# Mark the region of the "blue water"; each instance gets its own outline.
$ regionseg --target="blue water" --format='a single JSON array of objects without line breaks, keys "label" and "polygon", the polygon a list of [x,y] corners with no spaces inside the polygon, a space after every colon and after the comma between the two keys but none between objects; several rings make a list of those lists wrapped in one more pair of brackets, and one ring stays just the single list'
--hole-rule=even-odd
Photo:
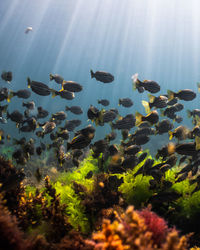
[{"label": "blue water", "polygon": [[[147,93],[140,94],[132,91],[131,76],[138,71],[140,80],[149,79],[157,81],[161,86],[161,93],[165,94],[168,88],[177,91],[185,88],[189,88],[197,92],[196,84],[200,79],[200,72],[199,68],[200,62],[200,17],[199,13],[200,1],[194,0],[112,0],[0,0],[0,71],[9,70],[13,72],[14,79],[10,85],[11,89],[15,90],[27,87],[27,77],[29,76],[32,80],[41,81],[58,90],[60,86],[54,82],[49,82],[49,73],[61,74],[66,80],[76,81],[83,85],[84,89],[81,93],[77,93],[74,101],[66,101],[58,97],[52,98],[50,96],[42,97],[32,93],[30,100],[35,100],[37,106],[41,105],[52,113],[64,109],[65,105],[81,105],[85,112],[80,118],[83,122],[82,127],[88,124],[86,111],[91,104],[101,107],[97,103],[97,99],[108,98],[111,103],[110,107],[117,107],[119,98],[130,97],[134,100],[134,106],[128,109],[119,106],[119,111],[121,115],[137,111],[145,113],[141,103],[142,98],[147,100]],[[110,84],[104,84],[90,78],[90,69],[97,70],[102,70],[112,73],[115,77],[115,81]],[[12,111],[17,108],[22,111],[21,99],[14,97],[9,105],[8,111]],[[5,130],[17,136],[18,132],[14,124],[10,122],[6,125],[0,125]],[[199,108],[199,94],[195,100],[184,104],[186,109]],[[96,138],[100,138],[110,131],[109,125],[97,129]],[[33,32],[24,33],[27,26],[33,26]],[[190,127],[191,123],[185,116],[184,123]],[[68,119],[77,118],[75,115],[68,113]],[[1,86],[9,85],[0,80]],[[184,115],[185,111],[179,114]]]}]

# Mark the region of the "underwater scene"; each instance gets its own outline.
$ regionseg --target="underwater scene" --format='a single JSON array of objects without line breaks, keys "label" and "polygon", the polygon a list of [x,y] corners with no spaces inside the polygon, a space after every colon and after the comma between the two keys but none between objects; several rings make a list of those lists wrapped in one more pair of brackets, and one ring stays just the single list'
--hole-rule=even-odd
[{"label": "underwater scene", "polygon": [[152,250],[173,250],[200,249],[200,61],[200,0],[41,0],[0,0],[0,206],[0,250]]}]

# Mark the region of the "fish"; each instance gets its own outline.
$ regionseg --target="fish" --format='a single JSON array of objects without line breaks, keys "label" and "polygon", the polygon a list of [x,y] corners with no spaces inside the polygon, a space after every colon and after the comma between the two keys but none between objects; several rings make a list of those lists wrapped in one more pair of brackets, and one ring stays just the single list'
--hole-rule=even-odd
[{"label": "fish", "polygon": [[140,150],[141,152],[141,146],[139,145],[130,145],[132,146],[125,147],[124,150],[124,154],[131,155],[136,155]]},{"label": "fish", "polygon": [[100,104],[104,106],[108,106],[110,104],[109,100],[105,99],[100,99],[102,100],[98,100],[98,104]]},{"label": "fish", "polygon": [[76,135],[72,140],[71,142],[67,142],[67,151],[71,149],[73,150],[76,149],[82,149],[88,146],[89,146],[90,142],[91,144],[91,139],[88,137],[80,133],[81,134]]},{"label": "fish", "polygon": [[27,79],[28,83],[28,87],[31,88],[32,91],[37,94],[43,96],[47,96],[51,94],[52,90],[45,84],[41,82],[35,81],[31,81],[29,77]]},{"label": "fish", "polygon": [[178,112],[184,109],[184,105],[180,103],[177,103],[173,105],[175,108],[175,112]]},{"label": "fish", "polygon": [[54,74],[54,76],[51,72],[49,76],[50,76],[50,81],[54,80],[56,83],[61,84],[63,83],[64,79],[64,78],[57,74]]},{"label": "fish", "polygon": [[111,124],[113,125],[111,125],[113,129],[119,129],[117,130],[126,129],[130,129],[134,127],[135,126],[135,122],[136,120],[133,114],[129,114],[124,117],[122,117],[114,123]]},{"label": "fish", "polygon": [[58,149],[56,149],[56,154],[58,161],[58,162],[60,165],[61,167],[66,160],[66,154],[64,145],[60,145]]},{"label": "fish", "polygon": [[184,119],[180,116],[176,115],[174,121],[178,123],[181,123],[183,120]]},{"label": "fish", "polygon": [[31,95],[31,91],[30,91],[26,89],[20,89],[22,90],[14,91],[10,91],[9,95],[8,96],[9,100],[15,96],[19,97],[17,98],[28,99]]},{"label": "fish", "polygon": [[79,106],[70,106],[72,107],[65,106],[65,110],[68,111],[70,111],[74,114],[79,115],[83,114],[83,111],[81,107]]},{"label": "fish", "polygon": [[111,74],[107,72],[101,71],[96,71],[95,73],[91,70],[90,69],[91,78],[94,78],[98,81],[105,83],[110,83],[114,81],[114,76]]},{"label": "fish", "polygon": [[176,154],[177,153],[181,155],[184,155],[193,156],[197,154],[195,142],[184,142],[186,143],[177,144],[175,147]]},{"label": "fish", "polygon": [[174,126],[168,119],[165,119],[159,122],[159,123],[155,125],[156,130],[156,134],[161,134],[159,135],[166,133],[167,133],[172,130]]},{"label": "fish", "polygon": [[187,101],[191,101],[196,98],[196,93],[193,91],[189,89],[183,89],[185,90],[181,90],[176,93],[170,90],[167,91],[169,100],[174,99],[174,97],[176,97],[181,100]]},{"label": "fish", "polygon": [[158,108],[163,108],[167,107],[167,103],[168,99],[167,97],[162,95],[158,97],[156,97],[152,95],[149,94],[148,97],[149,95],[149,102],[142,100],[142,104],[144,107],[147,114],[151,112],[150,111],[153,107]]},{"label": "fish", "polygon": [[91,104],[87,112],[87,116],[89,120],[93,121],[99,117],[99,111],[100,113],[99,109],[92,105]]},{"label": "fish", "polygon": [[43,135],[50,133],[56,128],[56,126],[55,122],[49,122],[49,121],[45,123],[42,127],[43,131],[42,130]]},{"label": "fish", "polygon": [[7,110],[7,119],[10,119],[14,122],[18,123],[22,123],[24,119],[23,113],[22,115],[18,110],[15,110],[11,113],[10,114]]},{"label": "fish", "polygon": [[75,135],[76,136],[81,134],[85,136],[86,137],[91,138],[89,139],[93,139],[95,134],[96,129],[90,124],[91,125],[89,125],[82,129],[76,132]]},{"label": "fish", "polygon": [[143,145],[149,142],[150,139],[149,136],[145,135],[142,135],[134,137],[134,141],[133,139],[134,144],[139,145]]},{"label": "fish", "polygon": [[30,26],[28,26],[25,30],[25,34],[27,34],[31,31],[33,31],[33,28]]},{"label": "fish", "polygon": [[27,108],[27,109],[31,110],[35,109],[35,102],[34,101],[30,101],[25,103],[24,101],[22,104],[22,106]]},{"label": "fish", "polygon": [[104,140],[99,140],[93,143],[95,144],[91,145],[90,144],[90,148],[93,150],[94,154],[94,155],[98,155],[98,157],[100,153],[104,153],[108,147],[108,143],[107,141],[103,139]]},{"label": "fish", "polygon": [[119,101],[119,106],[122,105],[122,106],[127,108],[133,106],[133,101],[129,98],[120,98]]},{"label": "fish", "polygon": [[138,158],[138,164],[145,160],[148,154],[147,152],[143,152]]},{"label": "fish", "polygon": [[77,127],[81,125],[81,120],[75,119],[74,120],[70,120],[66,121],[66,122],[63,129],[67,129],[68,131],[72,131]]},{"label": "fish", "polygon": [[53,122],[55,120],[65,120],[67,118],[67,114],[63,111],[58,111],[60,112],[57,112],[53,114],[52,115]]},{"label": "fish", "polygon": [[110,141],[108,142],[115,140],[117,136],[117,133],[114,131],[111,132],[105,136],[105,140]]},{"label": "fish", "polygon": [[129,129],[123,129],[121,131],[122,139],[124,142],[127,138],[128,140],[129,134]]},{"label": "fish", "polygon": [[69,131],[65,129],[65,130],[60,131],[62,132],[56,132],[56,138],[59,137],[60,137],[65,140],[68,140],[69,138]]},{"label": "fish", "polygon": [[83,86],[76,82],[72,81],[63,81],[62,86],[61,92],[65,90],[71,92],[81,92],[83,90]]},{"label": "fish", "polygon": [[7,119],[6,119],[2,117],[0,117],[0,123],[3,124],[7,124]]},{"label": "fish", "polygon": [[116,118],[118,114],[118,110],[117,109],[103,110],[105,109],[101,110],[98,114],[97,125],[102,123],[102,124],[111,122],[116,119]]},{"label": "fish", "polygon": [[187,137],[188,139],[189,129],[181,125],[182,126],[178,126],[174,131],[168,131],[169,135],[169,140],[170,140],[174,137],[175,137],[179,140],[185,140]]},{"label": "fish", "polygon": [[134,137],[147,135],[147,136],[155,134],[155,129],[150,127],[145,127],[137,129],[134,133],[130,135],[130,138],[134,138]]},{"label": "fish", "polygon": [[40,105],[37,109],[38,113],[37,115],[37,119],[44,118],[46,118],[49,114],[50,113],[46,110],[44,110]]},{"label": "fish", "polygon": [[10,99],[8,98],[9,94],[9,90],[6,88],[0,88],[0,101],[8,100],[6,101],[10,102]]},{"label": "fish", "polygon": [[191,111],[189,110],[187,110],[187,112],[188,118],[197,116],[200,117],[200,109],[195,109]]},{"label": "fish", "polygon": [[52,89],[52,91],[51,89],[53,99],[55,96],[59,96],[63,99],[69,100],[73,100],[75,98],[75,94],[72,92],[66,90],[58,91]]},{"label": "fish", "polygon": [[4,71],[3,71],[1,75],[1,78],[8,83],[10,83],[12,80],[13,76],[11,71],[6,71],[8,72]]},{"label": "fish", "polygon": [[165,191],[158,193],[150,197],[149,201],[148,202],[152,204],[156,204],[154,203],[160,204],[164,202],[168,203],[176,200],[181,197],[181,194],[178,193],[174,191]]},{"label": "fish", "polygon": [[152,125],[157,123],[159,120],[159,115],[157,111],[155,110],[152,111],[148,114],[145,116],[144,116],[138,112],[135,113],[136,122],[136,126],[139,126],[142,122],[147,121]]},{"label": "fish", "polygon": [[138,79],[138,73],[135,74],[131,77],[132,81],[133,90],[136,90],[137,89],[139,93],[143,93],[145,89],[144,90],[144,86],[143,88],[141,84],[143,83]]},{"label": "fish", "polygon": [[142,87],[145,90],[151,93],[156,93],[160,91],[160,86],[157,82],[150,80],[144,80],[143,82],[138,79],[138,75],[136,72],[136,74],[132,76],[133,84],[133,89],[138,89]]},{"label": "fish", "polygon": [[[167,106],[171,106],[177,103],[178,102],[178,98],[176,97],[172,99],[167,101]],[[167,95],[166,95],[167,97],[169,96]]]}]

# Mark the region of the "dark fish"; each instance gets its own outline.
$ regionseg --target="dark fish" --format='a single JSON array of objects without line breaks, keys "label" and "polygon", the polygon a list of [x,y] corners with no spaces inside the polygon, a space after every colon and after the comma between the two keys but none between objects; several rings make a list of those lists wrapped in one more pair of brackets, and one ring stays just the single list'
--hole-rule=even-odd
[{"label": "dark fish", "polygon": [[64,90],[71,92],[78,92],[82,91],[83,88],[82,85],[79,84],[79,83],[72,81],[63,81],[63,84],[61,92]]},{"label": "dark fish", "polygon": [[35,130],[37,126],[37,122],[35,118],[34,117],[31,117],[27,118],[27,119],[23,121],[22,125],[24,125],[24,123],[28,123],[26,124],[30,127],[31,131],[34,131]]},{"label": "dark fish", "polygon": [[134,155],[129,155],[125,156],[125,157],[122,163],[122,167],[126,169],[128,168],[132,169],[138,164],[138,160],[136,156]]},{"label": "dark fish", "polygon": [[147,152],[143,152],[138,158],[138,165],[140,163],[147,157],[148,153]]},{"label": "dark fish", "polygon": [[85,177],[87,179],[88,179],[92,178],[93,174],[93,173],[92,169],[91,171],[89,171]]},{"label": "dark fish", "polygon": [[50,113],[46,110],[44,110],[41,106],[37,108],[38,112],[37,116],[38,120],[40,118],[44,118],[48,116],[49,114]]},{"label": "dark fish", "polygon": [[62,84],[64,80],[65,79],[60,76],[61,75],[56,74],[52,75],[54,74],[50,74],[50,81],[54,80],[56,83],[61,84]]},{"label": "dark fish", "polygon": [[183,119],[181,116],[176,115],[175,119],[174,120],[175,122],[180,123],[184,120]]},{"label": "dark fish", "polygon": [[134,175],[134,177],[138,175],[138,174],[142,174],[145,175],[150,168],[151,168],[154,163],[154,160],[150,159],[147,159],[145,162]]},{"label": "dark fish", "polygon": [[75,98],[75,94],[72,92],[65,90],[60,91],[52,90],[52,97],[59,96],[64,99],[69,100],[73,100]]},{"label": "dark fish", "polygon": [[72,106],[70,107],[66,106],[65,109],[66,111],[70,111],[74,114],[79,115],[83,113],[83,111],[81,107],[79,106]]},{"label": "dark fish", "polygon": [[92,105],[91,104],[87,112],[88,120],[89,118],[92,122],[93,121],[99,117],[99,109]]},{"label": "dark fish", "polygon": [[73,138],[72,141],[67,143],[67,152],[70,149],[82,149],[88,146],[89,146],[90,142],[91,144],[91,139],[88,137],[83,135],[83,134],[79,134]]},{"label": "dark fish", "polygon": [[137,145],[133,145],[126,147],[124,150],[124,154],[130,155],[134,155],[138,153],[141,149],[141,147]]},{"label": "dark fish", "polygon": [[60,137],[65,140],[68,140],[69,138],[69,134],[68,130],[63,130],[60,132],[56,132],[56,137]]},{"label": "dark fish", "polygon": [[110,141],[115,140],[117,136],[116,132],[113,131],[111,132],[105,136],[105,139],[110,142]]},{"label": "dark fish", "polygon": [[108,142],[105,140],[99,140],[97,141],[92,145],[91,146],[92,151],[93,149],[94,154],[99,155],[100,153],[104,153],[106,150],[108,146]]},{"label": "dark fish", "polygon": [[26,139],[27,138],[23,137],[20,139],[19,140],[14,138],[13,140],[13,144],[16,145],[24,145],[26,143]]},{"label": "dark fish", "polygon": [[0,104],[0,114],[1,118],[4,112],[5,113],[7,111],[8,105],[5,105],[1,106]]},{"label": "dark fish", "polygon": [[175,112],[178,112],[184,109],[184,105],[180,103],[177,103],[173,105],[175,108]]},{"label": "dark fish", "polygon": [[10,99],[8,98],[9,94],[9,90],[6,88],[0,88],[0,101],[8,100],[6,101],[10,102]]},{"label": "dark fish", "polygon": [[149,136],[145,135],[142,135],[134,137],[134,141],[133,139],[134,144],[139,145],[143,145],[147,143],[147,141],[148,143],[150,139]]},{"label": "dark fish", "polygon": [[155,125],[156,131],[157,134],[161,134],[169,132],[172,128],[173,129],[174,126],[173,125],[169,120],[165,119],[159,122],[159,123]]},{"label": "dark fish", "polygon": [[189,110],[187,110],[188,117],[190,118],[191,117],[195,117],[196,116],[200,117],[200,109],[195,109],[191,111]]},{"label": "dark fish", "polygon": [[21,89],[23,90],[19,90],[15,92],[14,91],[10,91],[10,93],[8,97],[8,98],[10,101],[12,97],[17,96],[19,98],[28,99],[31,95],[31,91],[30,91],[26,89]]},{"label": "dark fish", "polygon": [[184,155],[193,156],[197,154],[196,147],[195,143],[193,142],[184,142],[186,143],[178,144],[176,145],[175,149],[176,153],[181,154],[179,155]]},{"label": "dark fish", "polygon": [[167,97],[162,95],[158,97],[152,96],[154,95],[149,95],[149,102],[143,100],[142,103],[142,104],[144,107],[147,114],[151,112],[150,111],[153,107],[158,108],[165,108],[167,105],[168,98]]},{"label": "dark fish", "polygon": [[155,129],[154,129],[150,127],[142,127],[144,128],[140,128],[135,131],[131,136],[130,134],[130,138],[133,138],[139,136],[145,136],[143,135],[147,136],[155,134]]},{"label": "dark fish", "polygon": [[110,104],[109,100],[105,99],[100,99],[102,100],[98,100],[98,104],[100,104],[104,106],[108,106]]},{"label": "dark fish", "polygon": [[129,98],[123,98],[119,99],[119,105],[122,105],[124,107],[128,107],[126,108],[133,106],[133,101]]},{"label": "dark fish", "polygon": [[98,126],[98,123],[104,123],[102,124],[112,122],[117,116],[118,115],[118,111],[117,109],[103,110],[105,109],[101,110],[98,117],[97,124]]},{"label": "dark fish", "polygon": [[108,151],[110,156],[115,156],[113,155],[119,154],[119,153],[118,149],[116,145],[113,144],[108,147]]},{"label": "dark fish", "polygon": [[178,126],[174,131],[171,131],[167,132],[169,133],[169,140],[170,140],[174,137],[175,137],[179,140],[185,140],[188,136],[189,131],[186,127],[182,126]]},{"label": "dark fish", "polygon": [[81,125],[81,120],[75,119],[74,120],[70,120],[66,121],[65,126],[64,124],[64,129],[67,129],[68,131],[72,131],[77,127]]},{"label": "dark fish", "polygon": [[135,126],[135,121],[136,121],[134,116],[133,114],[129,114],[124,117],[121,117],[121,119],[117,120],[116,123],[112,123],[112,128],[117,129],[130,129]]},{"label": "dark fish", "polygon": [[22,106],[28,108],[26,109],[33,110],[35,108],[35,104],[34,101],[31,101],[26,103],[24,102],[23,101]]},{"label": "dark fish", "polygon": [[36,151],[37,155],[41,155],[43,151],[41,146],[37,146],[39,147],[36,147]]},{"label": "dark fish", "polygon": [[57,120],[65,120],[67,117],[66,113],[64,111],[60,111],[58,112],[57,112],[53,114],[52,115],[53,121],[54,119]]},{"label": "dark fish", "polygon": [[169,100],[174,99],[174,97],[176,97],[181,100],[188,101],[190,101],[194,99],[195,97],[196,99],[196,93],[189,89],[183,89],[185,90],[181,90],[176,93],[170,90],[168,90],[168,96]]},{"label": "dark fish", "polygon": [[150,80],[144,80],[143,82],[138,79],[138,74],[136,74],[132,76],[133,82],[133,88],[136,89],[141,88],[141,87],[150,92],[151,93],[156,93],[160,91],[160,86],[157,82]]},{"label": "dark fish", "polygon": [[148,202],[154,204],[154,203],[158,203],[159,204],[164,202],[168,203],[176,200],[181,197],[181,194],[179,194],[173,191],[163,191],[165,192],[161,192],[152,196],[149,200]]},{"label": "dark fish", "polygon": [[98,81],[105,83],[109,83],[113,81],[114,81],[114,76],[111,74],[106,72],[100,71],[96,71],[95,73],[91,70],[90,69],[91,77],[92,78],[94,78]]},{"label": "dark fish", "polygon": [[5,72],[7,71],[3,71],[1,75],[1,78],[7,82],[10,83],[12,80],[12,72],[11,71]]},{"label": "dark fish", "polygon": [[[178,98],[176,97],[172,99],[167,101],[167,105],[170,106],[171,106],[177,103],[178,102]],[[166,95],[167,97],[169,96],[167,95]]]},{"label": "dark fish", "polygon": [[138,73],[135,74],[131,77],[133,86],[133,90],[136,90],[137,89],[139,93],[143,93],[145,89],[144,88],[143,86],[142,88],[142,83],[138,78]]},{"label": "dark fish", "polygon": [[159,115],[157,111],[155,110],[154,110],[148,114],[145,116],[144,116],[138,112],[135,113],[136,121],[136,126],[139,126],[142,122],[147,121],[151,124],[152,124],[152,125],[157,123],[159,119]]},{"label": "dark fish", "polygon": [[23,114],[21,114],[18,110],[14,110],[13,112],[9,114],[9,112],[7,112],[7,119],[10,119],[14,122],[18,123],[22,123],[24,118]]},{"label": "dark fish", "polygon": [[129,130],[127,129],[122,129],[121,132],[123,142],[124,141],[129,137]]},{"label": "dark fish", "polygon": [[92,139],[94,138],[95,132],[95,128],[91,125],[89,125],[84,128],[76,132],[75,135],[76,136],[80,134],[84,135],[84,136],[89,138]]},{"label": "dark fish", "polygon": [[28,87],[32,89],[32,91],[39,95],[43,96],[47,96],[51,94],[51,89],[45,84],[41,82],[33,81],[30,80],[30,78],[27,78],[28,82]]}]

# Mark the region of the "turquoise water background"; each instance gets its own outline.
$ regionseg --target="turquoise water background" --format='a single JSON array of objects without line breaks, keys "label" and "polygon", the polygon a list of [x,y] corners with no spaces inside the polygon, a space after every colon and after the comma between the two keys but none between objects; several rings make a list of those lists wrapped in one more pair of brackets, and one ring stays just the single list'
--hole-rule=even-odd
[{"label": "turquoise water background", "polygon": [[[88,124],[87,119],[87,110],[91,104],[101,108],[97,103],[97,99],[106,98],[110,100],[110,107],[117,107],[119,98],[130,97],[134,102],[134,106],[128,109],[119,106],[119,111],[121,115],[138,111],[145,114],[144,109],[141,104],[141,100],[147,100],[147,93],[140,94],[132,91],[131,76],[137,72],[141,80],[150,79],[157,81],[161,86],[161,93],[165,94],[168,88],[177,91],[185,88],[189,88],[197,92],[196,84],[200,79],[200,17],[199,12],[200,4],[198,0],[80,0],[0,0],[0,71],[9,70],[13,71],[13,81],[9,87],[14,90],[27,88],[27,77],[37,81],[41,81],[58,90],[60,86],[54,82],[49,82],[49,73],[61,74],[66,80],[76,81],[83,85],[84,89],[81,93],[77,93],[74,101],[67,101],[57,97],[42,97],[32,93],[30,100],[35,100],[37,106],[41,105],[52,113],[64,109],[65,105],[81,105],[85,113],[80,117],[83,122],[82,127]],[[97,70],[102,70],[112,73],[115,77],[115,81],[110,84],[104,84],[90,78],[90,69]],[[14,97],[9,105],[9,112],[17,108],[22,111],[21,99]],[[12,134],[17,135],[18,131],[13,122],[0,126]],[[200,108],[199,94],[195,100],[184,104],[186,109],[190,108]],[[97,129],[97,138],[104,136],[110,129],[109,125]],[[180,113],[184,118],[184,123],[190,127],[191,123],[187,118],[185,111]],[[33,32],[24,33],[27,26],[33,26]],[[69,113],[68,119],[77,118],[77,116]],[[1,87],[9,85],[0,80]]]}]

